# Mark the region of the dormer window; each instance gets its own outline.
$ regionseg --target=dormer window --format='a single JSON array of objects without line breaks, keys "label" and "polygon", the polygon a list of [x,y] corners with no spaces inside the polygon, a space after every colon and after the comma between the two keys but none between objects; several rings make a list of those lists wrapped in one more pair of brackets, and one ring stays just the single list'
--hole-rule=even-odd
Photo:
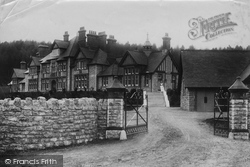
[{"label": "dormer window", "polygon": [[87,68],[87,61],[85,60],[81,60],[83,61],[78,61],[76,65],[76,70],[86,70]]}]

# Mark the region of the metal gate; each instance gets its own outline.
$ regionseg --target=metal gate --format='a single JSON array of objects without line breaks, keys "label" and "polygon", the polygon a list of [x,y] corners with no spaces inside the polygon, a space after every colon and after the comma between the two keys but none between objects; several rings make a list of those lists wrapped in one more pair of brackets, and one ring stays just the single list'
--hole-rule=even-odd
[{"label": "metal gate", "polygon": [[125,115],[125,130],[127,135],[146,132],[148,131],[148,97],[147,95],[143,96],[143,91],[141,90],[137,90],[137,91],[125,93],[125,97],[124,101],[125,101],[124,107]]},{"label": "metal gate", "polygon": [[229,131],[229,105],[230,93],[226,90],[220,89],[216,94],[215,92],[214,103],[214,135],[225,137],[228,137]]}]

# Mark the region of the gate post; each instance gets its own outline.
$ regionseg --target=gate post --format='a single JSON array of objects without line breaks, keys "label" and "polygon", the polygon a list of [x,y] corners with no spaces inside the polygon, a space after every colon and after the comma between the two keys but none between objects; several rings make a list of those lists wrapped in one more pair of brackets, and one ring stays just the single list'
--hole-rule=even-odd
[{"label": "gate post", "polygon": [[[108,102],[107,119],[106,138],[109,139],[120,139],[120,134],[124,135],[124,110],[124,93],[126,89],[119,81],[115,75],[113,83],[107,88],[108,94]],[[126,138],[127,137],[123,137],[122,139]]]},{"label": "gate post", "polygon": [[236,81],[233,84],[229,89],[230,93],[231,93],[231,97],[229,105],[229,138],[233,139],[248,140],[249,140],[248,123],[247,124],[248,118],[248,100],[246,96],[246,94],[248,91],[249,90],[247,86],[241,81],[241,77],[237,77]]}]

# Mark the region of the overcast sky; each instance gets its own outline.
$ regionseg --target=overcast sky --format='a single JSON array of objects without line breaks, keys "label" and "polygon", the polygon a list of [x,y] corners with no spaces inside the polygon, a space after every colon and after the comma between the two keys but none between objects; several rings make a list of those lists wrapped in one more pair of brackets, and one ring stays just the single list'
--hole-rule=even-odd
[{"label": "overcast sky", "polygon": [[[126,43],[128,40],[130,44],[136,43],[141,45],[145,42],[148,32],[150,43],[155,43],[158,47],[162,45],[162,38],[167,32],[171,38],[171,47],[184,45],[186,47],[193,45],[197,48],[202,49],[216,47],[225,47],[229,45],[233,46],[240,45],[244,47],[250,44],[250,4],[248,0],[244,1],[177,1],[121,1],[117,2],[111,1],[97,1],[63,0],[1,0],[0,17],[0,42],[19,40],[32,40],[52,42],[56,39],[63,39],[64,32],[68,31],[71,39],[75,36],[80,27],[84,26],[87,31],[91,30],[99,32],[105,31],[107,35],[114,35],[119,43]],[[231,12],[230,20],[236,24],[232,33],[219,36],[215,40],[206,41],[204,37],[193,40],[188,37],[188,33],[191,29],[188,24],[190,19],[200,17],[207,19],[227,12]]]}]

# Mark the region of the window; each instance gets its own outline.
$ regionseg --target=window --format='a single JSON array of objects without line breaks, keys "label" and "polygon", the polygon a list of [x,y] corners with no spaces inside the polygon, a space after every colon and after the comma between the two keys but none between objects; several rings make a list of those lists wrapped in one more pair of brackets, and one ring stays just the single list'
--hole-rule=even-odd
[{"label": "window", "polygon": [[88,77],[85,73],[85,75],[76,75],[75,78],[75,88],[82,90],[86,90],[88,87]]},{"label": "window", "polygon": [[163,79],[163,74],[159,73],[161,74],[158,74],[158,81],[162,81]]},{"label": "window", "polygon": [[17,80],[15,78],[13,81],[13,84],[17,84]]},{"label": "window", "polygon": [[47,79],[42,79],[41,82],[41,88],[44,92],[44,90],[48,90],[49,88],[49,80]]},{"label": "window", "polygon": [[46,67],[46,73],[50,73],[50,64],[47,64]]},{"label": "window", "polygon": [[87,61],[83,61],[83,69],[87,69]]},{"label": "window", "polygon": [[28,87],[29,91],[37,91],[37,79],[29,79],[29,83]]},{"label": "window", "polygon": [[42,67],[42,73],[49,73],[50,71],[50,64],[43,64]]},{"label": "window", "polygon": [[139,69],[134,67],[128,67],[130,68],[125,68],[124,73],[125,73],[124,80],[124,85],[127,86],[139,86]]},{"label": "window", "polygon": [[67,66],[66,68],[67,64],[66,62],[59,62],[58,65],[58,70],[59,72],[66,71],[66,70]]},{"label": "window", "polygon": [[108,77],[102,77],[102,86],[108,86]]},{"label": "window", "polygon": [[135,86],[139,86],[139,75],[135,75]]},{"label": "window", "polygon": [[29,74],[33,75],[37,73],[37,67],[30,67],[30,71]]},{"label": "window", "polygon": [[52,71],[51,69],[52,73],[55,73],[56,72],[55,63],[54,61],[52,64]]},{"label": "window", "polygon": [[66,62],[63,62],[63,71],[66,71],[66,64],[67,66]]},{"label": "window", "polygon": [[83,70],[87,69],[87,61],[86,60],[82,60],[82,61],[77,62],[76,66],[76,70],[80,70],[85,69]]}]

